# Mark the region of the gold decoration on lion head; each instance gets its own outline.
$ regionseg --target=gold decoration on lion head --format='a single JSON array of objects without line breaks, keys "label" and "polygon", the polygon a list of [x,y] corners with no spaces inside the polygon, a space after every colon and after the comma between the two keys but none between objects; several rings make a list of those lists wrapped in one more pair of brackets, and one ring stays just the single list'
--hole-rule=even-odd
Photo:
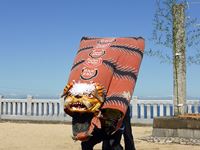
[{"label": "gold decoration on lion head", "polygon": [[76,112],[81,113],[95,113],[99,112],[99,109],[104,101],[103,87],[101,86],[97,83],[82,83],[73,81],[72,83],[67,84],[64,90],[62,97],[64,97],[64,109],[67,114],[71,115]]}]

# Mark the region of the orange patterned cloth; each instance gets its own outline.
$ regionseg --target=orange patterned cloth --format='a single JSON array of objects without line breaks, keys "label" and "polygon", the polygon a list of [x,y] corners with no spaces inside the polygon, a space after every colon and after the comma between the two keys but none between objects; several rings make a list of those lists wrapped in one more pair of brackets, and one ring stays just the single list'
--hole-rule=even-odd
[{"label": "orange patterned cloth", "polygon": [[75,80],[75,82],[88,83],[94,82],[99,84],[104,87],[104,92],[106,99],[101,109],[109,108],[110,109],[117,109],[125,115],[128,106],[134,89],[138,74],[142,58],[143,58],[144,46],[144,39],[140,37],[136,38],[137,37],[117,38],[95,38],[83,37],[80,43],[80,47],[75,58],[71,71],[68,82],[69,83]]}]

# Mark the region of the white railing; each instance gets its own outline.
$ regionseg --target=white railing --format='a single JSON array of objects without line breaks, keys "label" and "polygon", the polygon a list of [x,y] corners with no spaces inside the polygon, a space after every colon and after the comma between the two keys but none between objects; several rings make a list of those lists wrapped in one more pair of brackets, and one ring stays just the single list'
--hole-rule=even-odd
[{"label": "white railing", "polygon": [[[168,116],[172,116],[174,115],[173,108],[173,101],[171,100],[141,100],[136,98],[138,97],[133,97],[132,103],[131,103],[133,108],[132,115],[132,123],[153,124],[153,118],[156,117]],[[187,99],[186,104],[187,113],[200,113],[200,100],[188,100]]]},{"label": "white railing", "polygon": [[[29,120],[52,121],[60,121],[71,122],[71,117],[65,114],[63,110],[63,99],[34,99],[33,97],[29,96],[25,99],[6,99],[1,96],[0,97],[0,120],[2,119],[19,120]],[[153,124],[153,117],[162,116],[172,116],[173,114],[173,101],[171,100],[141,100],[134,96],[131,102],[131,115],[132,117],[131,122],[134,123]],[[200,113],[200,100],[187,100],[187,112],[190,113]]]},{"label": "white railing", "polygon": [[133,108],[132,115],[132,122],[135,123],[140,123],[149,124],[153,123],[153,117],[164,116],[172,116],[173,114],[172,108],[173,106],[173,101],[171,100],[140,100],[136,98],[138,97],[134,97],[132,103]]},{"label": "white railing", "polygon": [[32,120],[51,121],[71,121],[71,117],[65,114],[63,110],[63,99],[34,99],[33,97],[29,96],[28,95],[27,99],[4,99],[1,95],[0,98],[0,119],[22,120]]}]

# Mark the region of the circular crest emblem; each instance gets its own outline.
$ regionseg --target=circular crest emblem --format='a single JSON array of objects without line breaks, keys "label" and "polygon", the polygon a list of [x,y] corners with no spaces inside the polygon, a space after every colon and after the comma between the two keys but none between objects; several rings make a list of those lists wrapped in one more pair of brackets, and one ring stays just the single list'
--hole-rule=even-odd
[{"label": "circular crest emblem", "polygon": [[85,80],[89,80],[97,76],[98,72],[98,70],[96,69],[91,69],[86,67],[82,69],[81,76],[80,75],[81,79]]},{"label": "circular crest emblem", "polygon": [[115,42],[117,40],[114,38],[108,38],[106,39],[102,39],[96,43],[100,44],[109,44]]},{"label": "circular crest emblem", "polygon": [[101,65],[102,63],[102,58],[98,58],[96,59],[92,58],[88,58],[85,62],[85,66],[89,67],[90,68],[95,68]]},{"label": "circular crest emblem", "polygon": [[100,49],[96,49],[94,50],[88,55],[93,58],[98,58],[103,56],[104,54],[105,56],[105,50]]}]

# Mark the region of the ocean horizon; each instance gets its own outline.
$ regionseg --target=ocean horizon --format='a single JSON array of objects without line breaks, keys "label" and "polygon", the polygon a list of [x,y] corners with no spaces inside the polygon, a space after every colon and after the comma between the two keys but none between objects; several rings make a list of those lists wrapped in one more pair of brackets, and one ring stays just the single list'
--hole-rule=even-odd
[{"label": "ocean horizon", "polygon": [[[5,94],[5,95],[0,93],[1,97],[2,95],[4,99],[5,98],[10,99],[8,98],[15,99],[25,99],[29,96],[31,96],[35,99],[58,99],[61,97],[58,95],[29,95],[31,94],[24,95],[26,94],[19,95],[21,94],[17,95],[13,95]],[[135,95],[132,97],[136,97],[140,100],[171,100],[174,98],[171,96],[135,96]],[[185,99],[190,100],[200,100],[200,96],[187,96],[187,98]]]}]

